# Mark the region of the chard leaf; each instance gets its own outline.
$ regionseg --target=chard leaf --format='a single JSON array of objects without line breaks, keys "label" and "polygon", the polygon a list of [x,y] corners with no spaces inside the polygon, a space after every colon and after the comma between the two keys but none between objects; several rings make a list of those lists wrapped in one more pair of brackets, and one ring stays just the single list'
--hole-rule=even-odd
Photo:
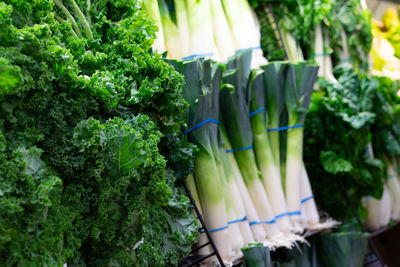
[{"label": "chard leaf", "polygon": [[353,169],[352,163],[342,158],[334,152],[332,151],[322,151],[320,155],[321,163],[323,167],[326,171],[331,173],[336,174],[344,172],[349,172]]}]

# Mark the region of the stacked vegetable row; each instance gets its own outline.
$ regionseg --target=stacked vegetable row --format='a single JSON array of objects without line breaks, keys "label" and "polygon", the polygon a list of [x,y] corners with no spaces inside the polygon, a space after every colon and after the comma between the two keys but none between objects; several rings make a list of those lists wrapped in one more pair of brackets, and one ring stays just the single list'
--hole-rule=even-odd
[{"label": "stacked vegetable row", "polygon": [[[240,249],[255,241],[262,242],[272,248],[293,245],[294,241],[303,239],[294,233],[301,233],[305,229],[332,226],[331,222],[321,225],[304,166],[302,160],[303,124],[313,86],[317,76],[318,67],[305,63],[291,64],[284,62],[276,62],[251,70],[251,61],[252,53],[250,49],[231,57],[225,66],[211,60],[171,61],[177,70],[184,74],[186,83],[183,95],[190,105],[186,112],[188,129],[185,133],[190,141],[196,144],[199,150],[196,156],[193,176],[188,177],[187,182],[218,248],[225,261],[230,262],[241,255]],[[210,248],[206,247],[199,254],[207,254]],[[203,243],[201,234],[199,244]]]},{"label": "stacked vegetable row", "polygon": [[247,0],[219,0],[215,1],[207,0],[175,0],[169,5],[163,0],[143,0],[143,7],[154,20],[159,28],[158,35],[158,40],[152,47],[160,52],[167,51],[167,57],[171,59],[181,59],[185,60],[200,57],[204,57],[211,58],[219,62],[226,62],[230,56],[234,55],[236,51],[251,48],[253,49],[253,55],[252,66],[256,67],[267,62],[262,55],[260,44],[260,35],[257,17],[251,9]]},{"label": "stacked vegetable row", "polygon": [[[369,61],[368,54],[371,48],[372,38],[370,13],[362,7],[360,1],[314,1],[284,2],[272,6],[282,33],[284,45],[287,49],[289,58],[293,63],[306,58],[311,62],[315,62],[320,66],[318,91],[313,92],[310,111],[306,121],[305,163],[313,171],[310,175],[317,199],[324,209],[336,218],[345,219],[353,216],[353,212],[343,199],[336,181],[337,177],[341,180],[369,227],[375,229],[388,224],[390,218],[398,221],[399,192],[398,179],[388,179],[395,177],[396,161],[399,136],[397,132],[398,115],[397,108],[398,104],[397,85],[389,80],[368,77],[369,69],[368,65]],[[285,54],[278,51],[279,47],[276,43],[276,36],[268,34],[271,22],[265,14],[265,6],[259,1],[252,2],[261,18],[261,42],[267,59],[282,59]],[[392,23],[386,22],[395,32],[396,20]],[[368,218],[364,207],[368,207]]]}]

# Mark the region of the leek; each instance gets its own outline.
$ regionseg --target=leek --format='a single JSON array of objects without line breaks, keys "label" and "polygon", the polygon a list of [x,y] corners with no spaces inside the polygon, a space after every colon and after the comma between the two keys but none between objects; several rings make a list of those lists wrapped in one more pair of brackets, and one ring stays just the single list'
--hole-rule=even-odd
[{"label": "leek", "polygon": [[[194,174],[198,192],[206,224],[209,230],[221,229],[210,233],[224,261],[231,262],[232,251],[227,224],[227,218],[225,202],[225,197],[221,190],[223,185],[218,168],[214,154],[215,148],[218,144],[218,125],[214,123],[207,123],[199,127],[188,133],[189,140],[197,145],[199,151],[196,156],[194,167]],[[185,112],[186,120],[190,129],[194,126],[210,118],[216,118],[218,115],[218,93],[221,75],[221,67],[209,60],[196,60],[184,63],[182,72],[185,78],[186,84],[184,88],[183,95],[186,100],[190,105]]]},{"label": "leek", "polygon": [[172,20],[169,13],[167,3],[166,5],[165,0],[158,0],[159,7],[161,19],[164,35],[165,47],[167,51],[167,58],[172,59],[181,59],[182,55],[181,41],[178,29],[176,25]]},{"label": "leek", "polygon": [[268,133],[268,137],[274,159],[275,167],[278,173],[279,177],[281,177],[281,173],[280,166],[281,162],[280,155],[280,142],[279,131],[275,131],[272,129],[277,129],[280,125],[280,119],[283,109],[285,105],[285,101],[283,93],[284,77],[287,63],[281,62],[276,62],[260,67],[263,71],[263,78],[265,94],[266,110],[268,119],[267,123]]},{"label": "leek", "polygon": [[264,108],[269,103],[265,103],[265,93],[263,85],[263,74],[259,71],[253,71],[248,94],[250,97],[249,110],[252,115],[250,119],[253,136],[253,144],[258,167],[262,175],[262,181],[273,211],[277,218],[276,220],[280,230],[284,233],[288,233],[293,229],[287,215],[287,209],[285,199],[282,188],[281,180],[275,162],[266,131],[268,118]]},{"label": "leek", "polygon": [[155,24],[158,28],[158,30],[156,34],[156,39],[154,40],[153,47],[154,50],[160,53],[163,53],[166,49],[165,50],[164,38],[164,34],[163,30],[161,17],[159,9],[157,0],[143,0],[142,4],[144,8],[149,15],[155,22]]},{"label": "leek", "polygon": [[387,174],[388,176],[387,185],[392,204],[391,209],[391,219],[396,221],[400,221],[400,185],[398,177],[396,172],[392,165],[386,157],[385,159],[387,166]]},{"label": "leek", "polygon": [[252,67],[254,68],[262,65],[267,63],[266,59],[262,55],[262,51],[260,45],[260,37],[259,26],[257,25],[258,21],[256,17],[253,14],[250,6],[247,0],[222,0],[222,2],[226,17],[229,23],[233,38],[236,51],[242,51],[240,50],[251,48],[253,55]]},{"label": "leek", "polygon": [[221,60],[223,62],[227,61],[230,56],[234,55],[235,51],[233,40],[227,20],[221,3],[219,0],[210,0],[210,5],[212,20],[214,36],[215,43]]},{"label": "leek", "polygon": [[210,8],[210,0],[186,0],[187,15],[190,33],[189,47],[189,51],[190,57],[206,57],[215,59],[216,61],[220,61],[218,53],[215,46],[213,28],[211,15]]},{"label": "leek", "polygon": [[[199,211],[201,216],[203,217],[203,213],[200,200],[198,195],[194,177],[191,173],[186,179],[186,183],[191,193],[193,199]],[[199,234],[198,240],[197,244],[199,248],[201,246],[208,242],[208,238],[206,234],[203,232]],[[212,246],[208,245],[199,250],[198,253],[200,255],[208,255],[212,253]]]},{"label": "leek", "polygon": [[186,1],[184,0],[176,0],[174,1],[175,7],[175,12],[177,24],[177,26],[180,38],[182,51],[181,54],[183,58],[190,56],[190,38],[189,21],[187,12]]},{"label": "leek", "polygon": [[230,227],[233,226],[238,226],[245,245],[246,246],[250,244],[255,242],[254,238],[252,233],[247,219],[245,207],[237,184],[234,176],[231,169],[227,155],[225,146],[222,146],[220,153],[225,175],[226,180],[225,187],[228,192],[230,198],[229,200],[233,209],[234,209],[234,215],[236,216],[229,220]]},{"label": "leek", "polygon": [[[255,207],[251,199],[250,195],[244,182],[239,168],[233,153],[227,153],[227,158],[231,172],[235,181],[244,205],[247,218],[249,222],[256,222],[261,221],[258,215]],[[264,242],[267,236],[265,230],[261,224],[251,224],[251,230],[253,234],[255,241],[260,242]],[[232,149],[232,147],[226,133],[226,132],[223,126],[221,129],[224,141],[225,147],[228,151]]]},{"label": "leek", "polygon": [[364,201],[368,213],[366,223],[366,227],[370,230],[376,230],[389,224],[391,216],[391,205],[392,205],[390,197],[387,186],[385,183],[383,193],[381,199],[376,199],[372,197],[367,197]]},{"label": "leek", "polygon": [[285,83],[285,96],[286,108],[288,112],[288,126],[290,127],[287,132],[286,157],[286,161],[285,190],[287,207],[290,214],[290,219],[296,232],[300,232],[304,230],[301,224],[300,197],[300,184],[302,168],[303,138],[303,130],[302,126],[310,100],[310,96],[317,77],[318,67],[303,62],[293,65],[289,65]]}]

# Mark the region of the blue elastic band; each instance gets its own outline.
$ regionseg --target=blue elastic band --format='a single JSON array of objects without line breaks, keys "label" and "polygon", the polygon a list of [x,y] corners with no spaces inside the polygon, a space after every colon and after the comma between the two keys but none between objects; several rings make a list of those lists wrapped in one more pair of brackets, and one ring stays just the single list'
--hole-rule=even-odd
[{"label": "blue elastic band", "polygon": [[[215,229],[208,230],[208,232],[215,232],[229,228],[228,227],[228,225],[225,225],[225,226]],[[205,231],[203,230],[198,231],[201,233],[205,233]]]},{"label": "blue elastic band", "polygon": [[370,200],[371,198],[372,200],[372,196],[368,196],[362,201],[365,202],[366,202]]},{"label": "blue elastic band", "polygon": [[292,212],[288,212],[287,215],[290,216],[301,215],[301,211],[296,211]]},{"label": "blue elastic band", "polygon": [[288,213],[283,213],[278,215],[274,218],[277,219],[284,217],[289,215],[288,214]]},{"label": "blue elastic band", "polygon": [[237,50],[234,52],[238,53],[249,49],[254,50],[261,49],[261,46],[254,46],[256,47],[251,47]]},{"label": "blue elastic band", "polygon": [[219,124],[219,121],[211,118],[209,118],[197,124],[191,128],[183,132],[183,134],[186,134],[206,124],[209,122],[210,122],[214,123]]},{"label": "blue elastic band", "polygon": [[193,58],[204,57],[212,57],[213,55],[213,53],[206,53],[204,54],[196,54],[181,58],[183,59],[181,60],[195,59]]},{"label": "blue elastic band", "polygon": [[301,204],[302,204],[308,201],[309,200],[313,199],[315,197],[312,195],[308,197],[301,200]]},{"label": "blue elastic band", "polygon": [[396,172],[400,173],[400,169],[396,168],[396,170],[395,168]]},{"label": "blue elastic band", "polygon": [[249,145],[251,146],[238,148],[230,149],[226,150],[227,153],[238,151],[242,151],[250,149],[254,148],[253,147],[253,145]]},{"label": "blue elastic band", "polygon": [[395,178],[395,176],[396,175],[392,174],[388,176],[388,180],[389,179]]},{"label": "blue elastic band", "polygon": [[228,224],[231,224],[239,222],[246,221],[247,219],[247,218],[245,215],[243,218],[231,221],[228,222]]},{"label": "blue elastic band", "polygon": [[323,53],[319,53],[315,54],[310,54],[310,57],[315,57],[324,56],[328,56],[331,54]]},{"label": "blue elastic band", "polygon": [[353,61],[353,59],[349,57],[350,58],[342,58],[341,57],[340,62],[349,62]]},{"label": "blue elastic band", "polygon": [[281,131],[290,129],[301,128],[305,126],[302,124],[297,124],[299,125],[287,126],[281,127],[269,129],[267,129],[268,132],[277,131]]},{"label": "blue elastic band", "polygon": [[250,113],[249,112],[249,117],[251,117],[264,110],[265,110],[265,107],[262,107],[258,109]]},{"label": "blue elastic band", "polygon": [[262,224],[266,223],[268,224],[272,224],[276,223],[275,217],[274,219],[273,219],[269,221],[254,221],[249,223],[250,227],[252,225]]}]

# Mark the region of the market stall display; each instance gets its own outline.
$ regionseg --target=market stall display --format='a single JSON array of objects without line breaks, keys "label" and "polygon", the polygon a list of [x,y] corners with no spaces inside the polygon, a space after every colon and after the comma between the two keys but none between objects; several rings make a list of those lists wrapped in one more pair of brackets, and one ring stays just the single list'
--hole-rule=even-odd
[{"label": "market stall display", "polygon": [[[359,0],[287,1],[237,0],[55,0],[22,1],[0,0],[0,266],[189,266],[190,262],[207,266],[228,266],[245,262],[246,266],[269,266],[277,261],[285,266],[336,266],[351,262],[352,266],[362,266],[367,249],[383,262],[366,230],[375,231],[400,221],[400,95],[399,90],[400,56],[400,21],[397,8],[388,9],[380,21],[373,19],[364,2]],[[355,217],[359,227],[346,228]]]}]

